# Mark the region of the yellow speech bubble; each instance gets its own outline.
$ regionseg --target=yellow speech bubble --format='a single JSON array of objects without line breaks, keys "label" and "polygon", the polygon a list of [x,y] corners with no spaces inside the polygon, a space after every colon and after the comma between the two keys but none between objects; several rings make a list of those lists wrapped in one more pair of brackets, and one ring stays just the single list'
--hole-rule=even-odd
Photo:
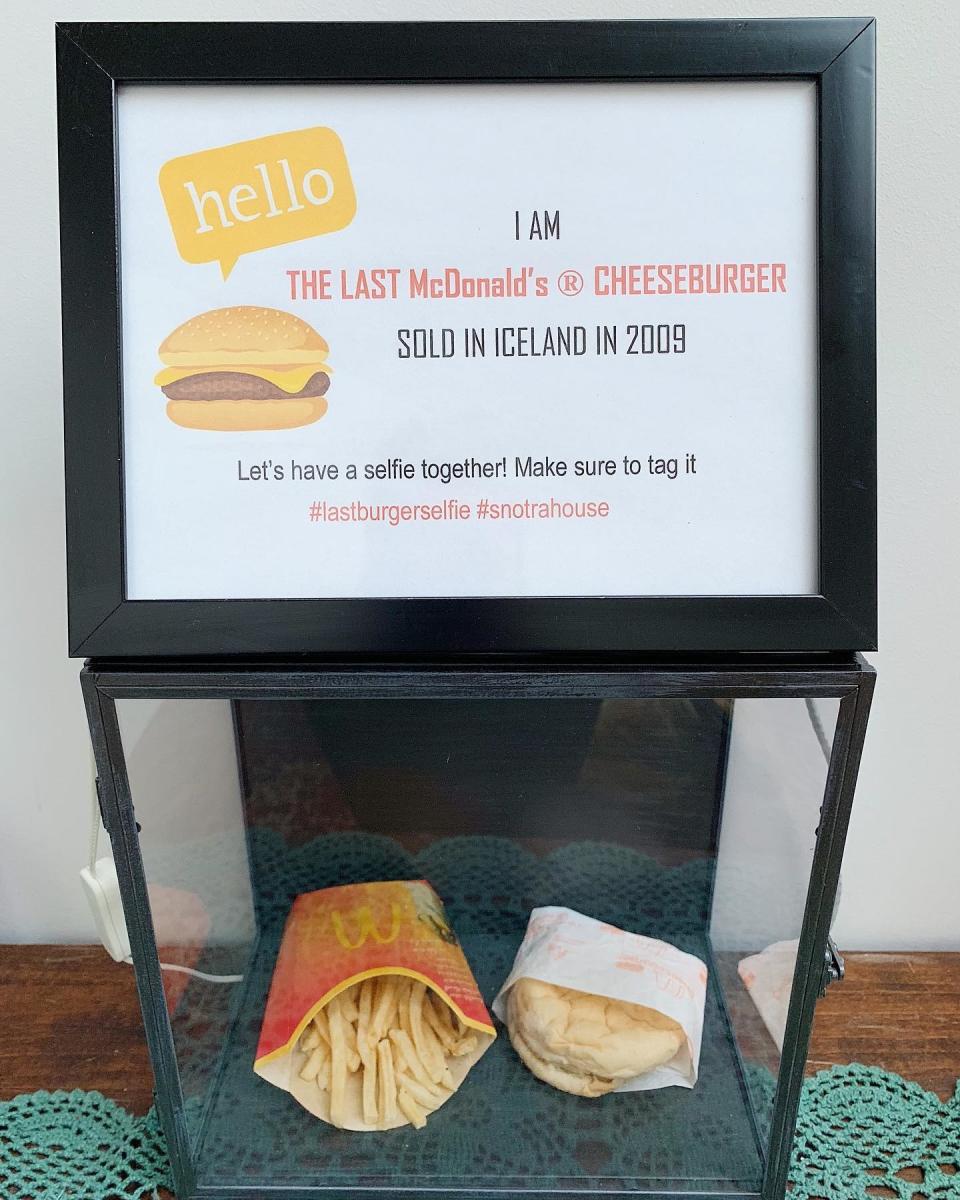
[{"label": "yellow speech bubble", "polygon": [[250,140],[174,158],[164,163],[159,172],[159,185],[180,256],[189,263],[219,262],[225,280],[242,254],[339,230],[351,223],[356,211],[356,197],[344,148],[335,131],[325,127],[314,127]]}]

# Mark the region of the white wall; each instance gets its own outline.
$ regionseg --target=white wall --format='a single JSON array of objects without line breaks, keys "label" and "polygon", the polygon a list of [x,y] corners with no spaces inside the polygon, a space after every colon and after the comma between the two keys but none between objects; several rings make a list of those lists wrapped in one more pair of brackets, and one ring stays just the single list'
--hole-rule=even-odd
[{"label": "white wall", "polygon": [[5,680],[0,689],[0,940],[88,939],[92,931],[74,877],[85,856],[90,767],[75,664],[65,657],[53,24],[55,19],[262,19],[266,14],[287,19],[413,19],[847,15],[863,7],[878,16],[880,53],[880,481],[881,678],[849,842],[837,939],[848,948],[960,947],[960,803],[955,749],[959,704],[953,686],[953,627],[960,611],[960,561],[957,553],[960,343],[954,266],[960,259],[957,60],[960,8],[953,0],[877,0],[864,4],[794,0],[659,0],[645,4],[611,0],[491,0],[460,6],[436,0],[331,0],[327,4],[291,0],[188,0],[88,1],[16,0],[6,4],[0,64],[4,181],[0,191],[3,267],[0,294],[0,397],[5,419],[0,476],[0,628],[5,632]]}]

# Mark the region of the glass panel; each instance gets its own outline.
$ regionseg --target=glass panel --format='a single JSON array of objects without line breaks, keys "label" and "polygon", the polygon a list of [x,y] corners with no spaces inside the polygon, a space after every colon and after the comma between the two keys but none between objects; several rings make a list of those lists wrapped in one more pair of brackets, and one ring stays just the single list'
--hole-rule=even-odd
[{"label": "glass panel", "polygon": [[[361,700],[257,700],[128,702],[118,704],[162,958],[215,974],[244,976],[241,984],[164,973],[200,1185],[233,1188],[376,1187],[759,1193],[762,1180],[770,1095],[778,1066],[776,1046],[743,980],[742,958],[798,936],[824,774],[824,753],[803,700]],[[510,968],[533,906],[560,904],[627,930],[666,940],[708,964],[708,982],[700,1072],[696,1085],[580,1098],[544,1085],[521,1064],[504,1029],[456,1094],[421,1130],[351,1133],[322,1123],[251,1069],[286,913],[297,894],[344,883],[426,877],[441,896],[488,1007]],[[819,710],[818,723],[832,731],[836,705]]]},{"label": "glass panel", "polygon": [[766,1145],[816,835],[839,704],[836,699],[740,699],[736,703],[730,731],[710,930],[718,980],[744,1069],[744,1077],[761,1144]]},{"label": "glass panel", "polygon": [[[188,1132],[196,1146],[232,1021],[241,1003],[244,975],[253,956],[256,934],[252,884],[246,844],[246,828],[230,704],[226,701],[195,700],[119,701],[117,707],[160,961],[164,964],[162,976],[184,1095]],[[215,978],[205,979],[185,971],[201,972]]]}]

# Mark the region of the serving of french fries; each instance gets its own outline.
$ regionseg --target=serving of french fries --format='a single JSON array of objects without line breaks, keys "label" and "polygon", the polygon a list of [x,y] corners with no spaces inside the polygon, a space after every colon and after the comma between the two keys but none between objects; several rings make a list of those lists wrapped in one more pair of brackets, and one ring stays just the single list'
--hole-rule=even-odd
[{"label": "serving of french fries", "polygon": [[358,1106],[368,1129],[384,1129],[408,1122],[418,1129],[425,1127],[427,1117],[448,1099],[459,1085],[450,1070],[450,1061],[474,1055],[478,1048],[478,1037],[437,993],[421,981],[401,974],[384,974],[355,983],[329,1000],[315,1015],[301,1035],[298,1046],[304,1057],[298,1078],[327,1094],[330,1124],[353,1129]]},{"label": "serving of french fries", "polygon": [[321,1121],[354,1132],[381,1131],[411,1125],[422,1130],[429,1116],[451,1097],[497,1036],[465,954],[448,922],[440,897],[426,880],[388,880],[339,885],[298,895],[292,904],[276,958],[253,1065],[255,1074],[288,1094]]}]

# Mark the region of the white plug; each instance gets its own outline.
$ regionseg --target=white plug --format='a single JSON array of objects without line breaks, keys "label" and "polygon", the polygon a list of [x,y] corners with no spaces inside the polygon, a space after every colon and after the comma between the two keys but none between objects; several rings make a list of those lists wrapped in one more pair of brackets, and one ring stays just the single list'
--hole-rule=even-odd
[{"label": "white plug", "polygon": [[96,926],[98,934],[105,948],[114,960],[120,962],[129,960],[131,952],[123,911],[116,868],[112,858],[104,857],[96,860],[91,868],[83,868],[80,873],[82,883]]}]

